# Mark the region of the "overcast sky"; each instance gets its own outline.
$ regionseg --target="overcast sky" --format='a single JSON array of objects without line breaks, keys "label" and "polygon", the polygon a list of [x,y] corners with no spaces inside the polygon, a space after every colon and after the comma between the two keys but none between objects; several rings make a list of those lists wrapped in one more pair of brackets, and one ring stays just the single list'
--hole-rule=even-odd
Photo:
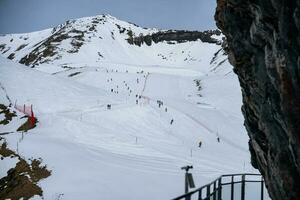
[{"label": "overcast sky", "polygon": [[167,29],[178,29],[201,30],[212,29],[216,28],[213,18],[214,12],[216,5],[216,0],[0,0],[0,33],[18,33],[35,31],[53,27],[64,22],[69,19],[73,19],[86,16],[91,16],[99,14],[109,14],[122,20],[129,21],[144,27]]}]

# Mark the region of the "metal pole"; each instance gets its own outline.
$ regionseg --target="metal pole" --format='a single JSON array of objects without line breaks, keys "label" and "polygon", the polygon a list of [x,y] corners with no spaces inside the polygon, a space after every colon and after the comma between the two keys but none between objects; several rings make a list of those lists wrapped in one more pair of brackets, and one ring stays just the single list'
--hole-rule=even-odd
[{"label": "metal pole", "polygon": [[[188,175],[187,177],[188,172],[186,170],[185,177],[185,192],[187,195],[188,191],[188,186],[189,188],[188,183]],[[185,199],[186,200],[190,200],[191,198],[190,194],[189,196],[188,194]]]},{"label": "metal pole", "polygon": [[216,188],[216,180],[213,184],[213,200],[216,200],[216,191],[217,193]]},{"label": "metal pole", "polygon": [[265,199],[264,198],[264,184],[263,177],[260,179],[262,179],[261,182],[261,200]]},{"label": "metal pole", "polygon": [[218,200],[221,200],[222,198],[222,179],[221,177],[218,181]]},{"label": "metal pole", "polygon": [[210,199],[210,185],[207,186],[207,191],[206,195],[207,197],[205,198]]},{"label": "metal pole", "polygon": [[185,177],[185,193],[188,193],[188,177],[187,176],[188,172],[186,170]]},{"label": "metal pole", "polygon": [[202,189],[200,189],[199,192],[198,196],[198,200],[202,200]]},{"label": "metal pole", "polygon": [[241,200],[245,200],[245,175],[242,175],[241,190]]},{"label": "metal pole", "polygon": [[[188,186],[189,188],[188,181],[188,170],[186,170],[185,177],[185,192],[187,195],[188,191]],[[190,194],[189,196],[188,194],[185,199],[186,200],[190,200],[191,198]]]},{"label": "metal pole", "polygon": [[231,200],[234,200],[234,176],[231,176]]},{"label": "metal pole", "polygon": [[[189,193],[188,192],[188,186],[189,188],[188,179],[188,173],[189,169],[191,169],[194,167],[192,166],[185,166],[180,169],[185,170],[185,194]],[[187,195],[185,198],[185,200],[190,200],[191,196],[192,195]]]}]

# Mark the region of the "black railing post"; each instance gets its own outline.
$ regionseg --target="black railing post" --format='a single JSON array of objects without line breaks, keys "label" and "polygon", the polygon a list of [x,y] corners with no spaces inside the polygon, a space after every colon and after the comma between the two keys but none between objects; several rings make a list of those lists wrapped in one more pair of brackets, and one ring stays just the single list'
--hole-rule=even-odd
[{"label": "black railing post", "polygon": [[206,193],[206,199],[209,199],[210,195],[210,185],[208,185],[206,189],[207,190]]},{"label": "black railing post", "polygon": [[214,181],[213,186],[213,200],[216,200],[216,191],[217,193],[216,188],[216,181]]},{"label": "black railing post", "polygon": [[187,195],[186,200],[191,200],[191,194],[189,195]]},{"label": "black railing post", "polygon": [[264,181],[262,176],[261,178],[261,200],[265,199],[264,198]]},{"label": "black railing post", "polygon": [[241,200],[245,200],[245,175],[242,175],[241,188]]},{"label": "black railing post", "polygon": [[231,200],[234,200],[234,176],[231,176]]},{"label": "black railing post", "polygon": [[[246,183],[251,182],[255,182],[259,185],[260,184],[261,195],[260,200],[264,200],[264,193],[265,187],[264,182],[265,184],[263,177],[259,180],[247,180],[249,175],[250,176],[261,176],[260,174],[229,174],[225,175],[222,175],[214,181],[199,188],[190,192],[184,194],[173,199],[174,200],[191,200],[192,196],[194,199],[203,200],[222,200],[223,187],[227,186],[231,187],[231,193],[230,191],[231,196],[229,199],[233,200],[236,199],[235,196],[235,184],[240,184],[241,182],[241,193],[240,197],[236,197],[240,200],[245,200],[246,196]],[[235,179],[235,177],[241,177],[241,179]],[[228,177],[228,180],[227,178],[223,179],[223,177]],[[257,194],[259,194],[259,191],[257,191]],[[206,192],[203,190],[206,189]],[[237,196],[239,196],[238,193]],[[231,181],[230,179],[231,176]],[[198,194],[198,199],[197,197]]]},{"label": "black railing post", "polygon": [[202,200],[202,189],[200,189],[198,195],[198,200]]},{"label": "black railing post", "polygon": [[222,178],[220,177],[218,181],[218,200],[221,200],[222,198]]},{"label": "black railing post", "polygon": [[[188,181],[187,172],[186,170],[185,177],[185,193],[188,193]],[[184,199],[186,200],[189,200],[190,198],[188,196]]]}]

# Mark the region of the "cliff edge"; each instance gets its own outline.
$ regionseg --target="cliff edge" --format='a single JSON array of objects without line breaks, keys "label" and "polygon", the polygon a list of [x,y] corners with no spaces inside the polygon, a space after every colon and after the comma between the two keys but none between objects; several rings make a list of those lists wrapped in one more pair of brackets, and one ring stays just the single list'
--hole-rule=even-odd
[{"label": "cliff edge", "polygon": [[235,73],[238,75],[243,95],[243,104],[242,109],[245,119],[245,125],[250,138],[249,143],[249,147],[252,158],[252,165],[260,170],[264,177],[270,195],[272,199],[300,199],[300,193],[300,81],[300,0],[291,0],[287,1],[277,0],[217,0],[218,5],[216,10],[215,17],[218,26],[226,37],[228,44],[227,50],[229,59],[234,68]]}]

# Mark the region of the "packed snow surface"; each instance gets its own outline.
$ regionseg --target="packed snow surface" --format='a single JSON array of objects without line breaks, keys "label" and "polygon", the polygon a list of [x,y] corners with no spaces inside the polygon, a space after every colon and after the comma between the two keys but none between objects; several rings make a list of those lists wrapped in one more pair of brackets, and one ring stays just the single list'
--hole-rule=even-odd
[{"label": "packed snow surface", "polygon": [[[9,101],[6,96],[14,103],[32,105],[38,121],[37,127],[23,135],[15,130],[23,121],[21,112],[8,126],[0,126],[0,132],[14,132],[3,136],[10,147],[26,158],[42,158],[48,169],[52,171],[52,175],[39,183],[43,190],[44,199],[132,199],[157,200],[173,198],[184,193],[184,172],[180,168],[185,165],[193,165],[192,173],[197,187],[207,183],[222,174],[248,172],[256,172],[250,165],[246,131],[243,126],[243,118],[240,110],[241,104],[241,94],[238,81],[224,55],[219,55],[215,62],[210,63],[220,46],[199,41],[176,44],[157,43],[150,46],[142,45],[141,47],[128,44],[124,37],[115,33],[115,39],[105,39],[103,35],[107,30],[112,30],[113,22],[125,27],[133,26],[109,16],[109,24],[99,29],[97,34],[102,34],[102,39],[91,36],[90,40],[103,40],[101,44],[91,41],[83,45],[77,54],[68,54],[60,47],[61,58],[42,63],[33,69],[0,57],[0,103],[8,105]],[[19,55],[16,52],[15,61],[19,61],[36,44],[41,40],[45,40],[51,33],[51,29],[39,32],[17,35],[7,35],[0,39],[0,43],[9,43],[10,37],[18,42],[18,38],[27,36],[28,44]],[[14,161],[0,160],[0,176],[5,175],[8,168],[14,165]],[[136,32],[152,33],[156,29],[143,29],[136,27]],[[157,54],[169,55],[169,60],[162,61]],[[96,52],[102,52],[105,60],[99,60]],[[193,59],[189,61],[185,60],[187,51]],[[17,48],[21,43],[13,43],[11,49]],[[59,44],[67,48],[67,40]],[[107,31],[106,36],[112,38],[111,33]],[[61,68],[66,62],[69,68]],[[220,62],[226,60],[218,66],[216,61]],[[83,17],[82,21],[91,20]],[[9,56],[10,51],[3,56]],[[109,103],[111,109],[106,108]],[[160,107],[158,101],[163,103]],[[200,140],[202,144],[199,149]]]}]

